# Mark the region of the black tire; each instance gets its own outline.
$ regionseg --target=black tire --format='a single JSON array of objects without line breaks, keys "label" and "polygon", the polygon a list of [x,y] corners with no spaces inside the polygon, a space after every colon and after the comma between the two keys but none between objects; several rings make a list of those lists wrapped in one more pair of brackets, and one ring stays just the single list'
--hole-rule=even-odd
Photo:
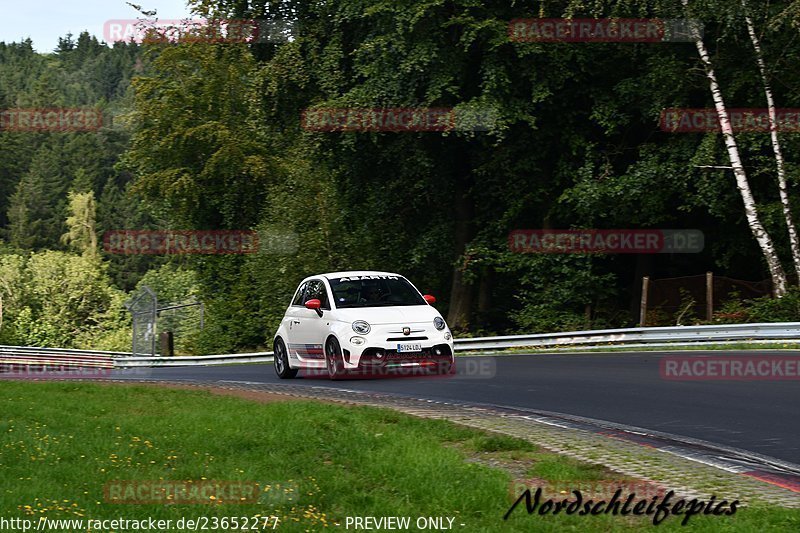
[{"label": "black tire", "polygon": [[274,365],[276,373],[280,379],[291,379],[297,376],[298,370],[290,368],[288,360],[288,353],[285,344],[281,338],[277,338],[274,343]]},{"label": "black tire", "polygon": [[347,373],[344,367],[344,363],[342,351],[337,339],[332,337],[326,342],[325,351],[326,366],[327,368],[329,377],[332,381],[346,377]]}]

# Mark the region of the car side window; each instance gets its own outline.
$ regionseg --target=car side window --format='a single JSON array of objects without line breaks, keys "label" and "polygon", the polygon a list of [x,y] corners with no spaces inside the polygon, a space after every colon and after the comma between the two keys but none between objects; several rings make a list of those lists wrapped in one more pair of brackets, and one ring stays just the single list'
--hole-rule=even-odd
[{"label": "car side window", "polygon": [[312,299],[316,299],[320,300],[322,309],[330,310],[330,305],[325,286],[321,280],[309,280],[304,299],[304,303]]},{"label": "car side window", "polygon": [[296,306],[302,306],[306,300],[303,299],[303,295],[308,284],[308,282],[301,284],[297,291],[293,300],[292,301],[291,305]]}]

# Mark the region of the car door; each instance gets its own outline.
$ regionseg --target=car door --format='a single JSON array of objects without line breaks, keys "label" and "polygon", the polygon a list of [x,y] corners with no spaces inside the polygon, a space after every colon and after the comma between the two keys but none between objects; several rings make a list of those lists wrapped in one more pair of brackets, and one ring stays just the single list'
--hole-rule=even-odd
[{"label": "car door", "polygon": [[298,338],[301,322],[304,315],[303,311],[307,311],[303,305],[306,300],[304,298],[305,291],[309,282],[302,282],[293,298],[291,303],[285,314],[283,321],[284,329],[286,336],[285,340],[288,354],[290,359],[296,360],[300,359],[297,348],[298,346]]},{"label": "car door", "polygon": [[331,308],[327,288],[324,282],[320,279],[313,279],[308,281],[302,300],[303,304],[312,299],[318,299],[321,303],[322,318],[316,310],[308,309],[300,305],[293,319],[292,337],[293,349],[300,360],[308,362],[316,361],[323,362],[324,358],[323,344],[328,334],[330,322],[328,318]]}]

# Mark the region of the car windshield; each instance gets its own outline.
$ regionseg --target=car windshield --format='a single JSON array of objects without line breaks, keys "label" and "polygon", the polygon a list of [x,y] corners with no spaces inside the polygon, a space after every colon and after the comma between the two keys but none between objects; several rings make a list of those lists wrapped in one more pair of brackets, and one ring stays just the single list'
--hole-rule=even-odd
[{"label": "car windshield", "polygon": [[426,301],[422,298],[417,290],[405,279],[399,276],[379,275],[359,276],[335,278],[329,280],[337,308],[349,308],[395,306],[426,305]]}]

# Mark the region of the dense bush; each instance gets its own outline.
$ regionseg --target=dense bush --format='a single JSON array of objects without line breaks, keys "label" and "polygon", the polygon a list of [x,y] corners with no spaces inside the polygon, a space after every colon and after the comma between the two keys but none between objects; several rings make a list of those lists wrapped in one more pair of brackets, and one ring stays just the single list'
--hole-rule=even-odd
[{"label": "dense bush", "polygon": [[125,293],[113,287],[102,261],[87,256],[54,251],[44,251],[26,256],[14,254],[0,256],[0,297],[4,306],[0,334],[3,343],[38,346],[67,347],[101,347],[107,349],[124,350],[129,347],[130,330],[129,319],[124,307]]},{"label": "dense bush", "polygon": [[793,322],[800,321],[800,287],[793,287],[780,299],[767,296],[749,300],[740,300],[737,294],[723,304],[719,311],[714,314],[714,323],[751,323],[774,322]]}]

